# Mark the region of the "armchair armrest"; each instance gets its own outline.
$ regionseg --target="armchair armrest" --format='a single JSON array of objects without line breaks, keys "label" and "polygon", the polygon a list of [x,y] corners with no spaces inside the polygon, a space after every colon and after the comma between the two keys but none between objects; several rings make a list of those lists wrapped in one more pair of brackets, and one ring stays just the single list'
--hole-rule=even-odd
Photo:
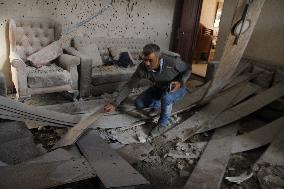
[{"label": "armchair armrest", "polygon": [[79,81],[80,97],[87,97],[91,95],[91,90],[92,70],[92,59],[84,54],[76,50],[75,48],[71,47],[66,47],[68,48],[64,48],[64,53],[70,54],[76,56],[80,58],[79,75]]},{"label": "armchair armrest", "polygon": [[59,56],[58,61],[58,65],[69,72],[71,76],[71,84],[72,90],[78,90],[78,74],[77,67],[80,63],[80,58],[75,56],[66,54],[63,54]]},{"label": "armchair armrest", "polygon": [[58,61],[58,65],[64,69],[69,71],[70,72],[71,67],[78,66],[80,63],[80,58],[75,56],[66,54],[63,54],[59,56]]},{"label": "armchair armrest", "polygon": [[12,76],[12,80],[14,84],[17,91],[17,97],[27,97],[28,95],[27,76],[27,67],[24,61],[15,53],[11,52],[10,55],[10,59]]},{"label": "armchair armrest", "polygon": [[10,61],[11,65],[17,69],[19,68],[20,69],[26,70],[26,66],[25,62],[21,59],[19,55],[16,53],[11,52],[10,55]]}]

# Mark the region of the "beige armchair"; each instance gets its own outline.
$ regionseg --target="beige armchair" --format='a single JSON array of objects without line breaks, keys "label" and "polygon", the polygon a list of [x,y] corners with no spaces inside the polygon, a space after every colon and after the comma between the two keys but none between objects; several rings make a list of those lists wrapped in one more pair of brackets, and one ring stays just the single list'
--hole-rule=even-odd
[{"label": "beige armchair", "polygon": [[10,58],[12,77],[17,93],[17,97],[19,100],[23,100],[34,94],[39,94],[57,92],[67,91],[74,94],[74,98],[76,98],[78,94],[78,76],[77,67],[80,63],[80,59],[75,56],[64,54],[61,55],[48,65],[37,68],[29,64],[27,60],[27,57],[40,50],[61,37],[61,25],[50,19],[44,18],[15,18],[9,20]]}]

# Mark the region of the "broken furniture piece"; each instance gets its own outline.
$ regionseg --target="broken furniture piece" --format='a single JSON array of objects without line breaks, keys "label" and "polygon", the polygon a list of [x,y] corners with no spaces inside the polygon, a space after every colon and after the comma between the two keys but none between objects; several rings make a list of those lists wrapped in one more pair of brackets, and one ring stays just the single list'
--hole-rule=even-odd
[{"label": "broken furniture piece", "polygon": [[[61,25],[50,19],[42,18],[14,18],[9,20],[10,58],[12,77],[17,93],[17,98],[20,100],[24,100],[34,94],[38,94],[47,93],[67,91],[74,94],[74,98],[78,93],[78,83],[77,85],[78,78],[77,65],[79,65],[80,61],[77,57],[65,54],[62,54],[62,48],[60,42],[57,43],[56,40],[59,40],[61,36]],[[51,53],[47,48],[48,52],[40,52],[49,45],[54,45],[49,48],[55,51]],[[51,58],[46,56],[53,56],[54,61],[47,61]],[[31,56],[35,56],[36,53],[40,54],[35,58],[30,58]]]}]

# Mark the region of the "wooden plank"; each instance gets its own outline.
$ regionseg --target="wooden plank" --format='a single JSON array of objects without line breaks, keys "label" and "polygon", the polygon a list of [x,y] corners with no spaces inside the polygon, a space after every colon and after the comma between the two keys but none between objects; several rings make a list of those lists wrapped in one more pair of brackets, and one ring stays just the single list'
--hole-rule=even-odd
[{"label": "wooden plank", "polygon": [[[6,106],[0,105],[1,110],[3,111],[7,111],[11,113],[11,115],[14,114],[18,114],[20,115],[29,117],[35,119],[39,119],[51,122],[67,124],[68,125],[73,125],[74,123],[72,122],[64,121],[51,118],[47,117],[44,116],[44,112],[39,112],[39,114],[35,114],[29,113],[27,110],[26,112],[21,110],[16,109],[12,107],[8,107]],[[77,122],[80,121],[81,117],[77,115],[73,115],[63,114],[65,117],[65,115],[68,116],[64,118],[66,118],[72,116],[73,116],[72,119]],[[59,113],[59,116],[63,115],[61,114],[63,113]],[[51,113],[55,113],[57,112],[53,112]],[[32,105],[31,107],[33,107]]]},{"label": "wooden plank", "polygon": [[65,135],[53,146],[53,149],[74,144],[78,139],[87,129],[92,124],[103,115],[103,107],[100,107],[96,112],[92,114],[82,121],[77,124],[73,127],[69,129]]},{"label": "wooden plank", "polygon": [[239,123],[235,123],[227,127],[216,130],[212,138],[209,142],[193,171],[185,185],[183,189],[216,189],[220,188],[221,183],[228,163],[229,162],[233,140],[229,139],[236,134],[238,129]]},{"label": "wooden plank", "polygon": [[[255,0],[250,3],[247,13],[246,18],[250,20],[250,27],[244,33],[240,34],[237,45],[234,42],[236,37],[230,31],[228,34],[227,40],[225,44],[224,51],[220,59],[220,62],[211,84],[210,88],[206,96],[210,96],[217,93],[219,91],[227,84],[228,84],[231,78],[236,70],[245,50],[258,19],[263,6],[265,0]],[[240,20],[241,18],[247,2],[247,0],[239,0],[235,9],[234,16],[231,26],[232,26]]]},{"label": "wooden plank", "polygon": [[[268,163],[271,165],[275,165],[284,166],[284,129],[282,128],[281,130],[264,153],[262,155],[257,162],[259,164]],[[283,123],[281,126],[283,127]]]},{"label": "wooden plank", "polygon": [[69,183],[89,178],[94,177],[93,170],[88,166],[88,162],[83,158],[76,159],[65,161],[60,161],[44,163],[21,164],[13,166],[0,167],[0,188],[3,189],[19,188],[24,189],[33,189],[48,188]]},{"label": "wooden plank", "polygon": [[242,118],[250,114],[267,105],[276,100],[284,95],[284,85],[282,84],[278,84],[262,92],[255,96],[236,106],[225,111],[217,117],[216,118],[216,119],[209,122],[201,128],[198,132],[199,133],[220,127],[233,122]]},{"label": "wooden plank", "polygon": [[118,155],[116,151],[112,149],[109,145],[105,143],[103,139],[95,132],[95,131],[91,130],[85,134],[87,135],[82,136],[77,143],[79,148],[90,164],[96,172],[96,173],[106,188],[117,187],[122,187],[139,185],[144,184],[149,184],[149,182],[142,176],[129,164],[122,158]]},{"label": "wooden plank", "polygon": [[62,148],[46,153],[41,156],[35,158],[26,162],[22,162],[25,164],[38,163],[43,163],[59,161],[69,160],[78,158],[82,158],[77,156],[76,156],[70,153],[66,150]]},{"label": "wooden plank", "polygon": [[[232,103],[236,103],[235,99],[238,98],[240,101],[241,99],[237,97],[240,95],[243,97],[251,95],[252,90],[251,89],[251,84],[245,84],[238,86],[237,86],[213,99],[213,100],[198,112],[180,124],[171,129],[165,133],[164,132],[164,137],[165,135],[167,141],[176,139],[177,138],[181,139],[183,141],[187,139],[201,129],[207,124],[209,123],[225,110],[233,105]],[[244,93],[248,95],[241,94]]]},{"label": "wooden plank", "polygon": [[284,117],[282,117],[278,119],[255,130],[245,134],[236,136],[233,138],[229,138],[234,141],[232,147],[232,153],[237,153],[254,149],[265,145],[270,143],[277,136],[279,132],[282,128],[284,124]]},{"label": "wooden plank", "polygon": [[3,110],[0,106],[0,118],[5,119],[7,119],[17,121],[23,121],[23,122],[27,120],[31,121],[35,121],[42,125],[47,126],[45,125],[54,126],[65,127],[69,127],[72,125],[68,123],[67,125],[63,123],[57,123],[53,121],[48,121],[44,119],[37,117],[33,116],[31,117],[28,115],[24,115],[20,113],[15,113],[10,111],[12,110],[6,110],[8,109]]},{"label": "wooden plank", "polygon": [[38,116],[49,120],[60,121],[63,123],[65,123],[74,124],[79,122],[78,117],[62,113],[46,110],[42,108],[38,107],[31,106],[12,100],[11,99],[0,96],[0,105],[3,109],[5,108],[9,108],[6,110],[14,110],[18,112],[22,112],[25,114]]}]

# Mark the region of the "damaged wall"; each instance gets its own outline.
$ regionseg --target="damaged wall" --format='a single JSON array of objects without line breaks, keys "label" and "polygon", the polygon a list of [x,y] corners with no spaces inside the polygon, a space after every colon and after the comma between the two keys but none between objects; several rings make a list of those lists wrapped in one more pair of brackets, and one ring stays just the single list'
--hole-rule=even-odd
[{"label": "damaged wall", "polygon": [[265,63],[271,64],[284,67],[284,19],[283,20],[284,14],[284,0],[266,0],[264,6],[257,24],[245,52],[245,56],[259,61]]},{"label": "damaged wall", "polygon": [[[255,28],[244,54],[245,57],[251,58],[266,64],[279,66],[284,67],[284,34],[283,36],[284,28],[284,22],[283,18],[284,14],[284,0],[266,0]],[[219,37],[217,43],[217,47],[216,54],[214,58],[215,60],[219,60],[224,50],[224,46],[228,35],[231,29],[231,24],[233,16],[233,11],[238,1],[232,0],[225,0],[220,25],[219,33]]]},{"label": "damaged wall", "polygon": [[[113,0],[113,4],[110,8],[78,30],[69,35],[70,38],[75,35],[101,36],[116,37],[131,37],[146,38],[158,44],[164,49],[168,49],[169,47],[175,4],[175,0],[149,0],[145,1],[133,0]],[[105,5],[109,4],[110,0],[36,0],[2,0],[0,3],[0,40],[1,44],[0,49],[0,66],[1,70],[5,75],[9,89],[12,85],[9,60],[8,58],[9,54],[8,25],[7,22],[10,17],[46,17],[54,19],[63,24],[63,30],[71,26],[92,16],[102,9]]]}]

